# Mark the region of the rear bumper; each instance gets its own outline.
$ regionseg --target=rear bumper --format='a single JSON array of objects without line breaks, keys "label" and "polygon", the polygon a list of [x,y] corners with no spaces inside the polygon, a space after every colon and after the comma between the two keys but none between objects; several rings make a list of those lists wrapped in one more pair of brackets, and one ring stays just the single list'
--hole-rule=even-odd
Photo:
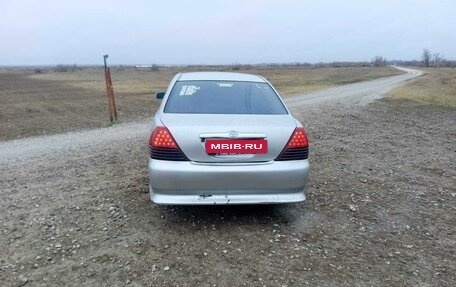
[{"label": "rear bumper", "polygon": [[263,163],[241,164],[221,164],[165,161],[149,159],[150,199],[157,204],[197,205],[220,204],[252,204],[285,203],[300,202],[306,200],[304,191],[309,173],[309,160],[285,161],[272,161]]}]

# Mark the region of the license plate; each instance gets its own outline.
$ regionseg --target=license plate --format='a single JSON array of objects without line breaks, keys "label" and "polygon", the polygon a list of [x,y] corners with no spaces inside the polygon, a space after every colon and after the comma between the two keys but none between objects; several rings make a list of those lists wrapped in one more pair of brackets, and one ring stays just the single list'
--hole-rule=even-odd
[{"label": "license plate", "polygon": [[209,139],[205,141],[205,148],[207,154],[263,154],[267,153],[268,148],[267,145],[267,140],[213,140]]}]

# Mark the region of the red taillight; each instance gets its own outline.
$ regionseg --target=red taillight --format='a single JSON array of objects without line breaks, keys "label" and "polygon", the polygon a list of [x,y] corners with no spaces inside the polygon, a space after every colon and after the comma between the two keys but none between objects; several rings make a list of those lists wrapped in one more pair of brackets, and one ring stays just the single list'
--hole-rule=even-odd
[{"label": "red taillight", "polygon": [[276,161],[299,160],[307,159],[309,151],[308,144],[308,140],[307,135],[304,128],[300,127],[295,129],[289,140],[287,144],[279,156],[275,159]]},{"label": "red taillight", "polygon": [[165,127],[156,127],[149,139],[149,145],[150,157],[153,159],[173,161],[188,161],[187,157],[183,154],[169,130]]},{"label": "red taillight", "polygon": [[169,131],[166,127],[157,127],[153,132],[150,138],[149,143],[150,146],[158,148],[175,148],[178,146],[177,145],[174,139]]},{"label": "red taillight", "polygon": [[308,140],[307,135],[304,129],[305,128],[299,127],[301,128],[296,128],[293,133],[287,144],[286,148],[304,148],[308,147]]}]

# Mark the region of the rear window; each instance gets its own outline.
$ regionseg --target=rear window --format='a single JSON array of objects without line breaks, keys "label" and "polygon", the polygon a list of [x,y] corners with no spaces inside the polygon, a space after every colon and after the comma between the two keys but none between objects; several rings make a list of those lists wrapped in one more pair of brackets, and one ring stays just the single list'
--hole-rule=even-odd
[{"label": "rear window", "polygon": [[287,111],[280,99],[268,83],[264,83],[231,81],[177,81],[173,88],[165,106],[164,112],[169,113],[185,113],[208,114],[287,114]]}]

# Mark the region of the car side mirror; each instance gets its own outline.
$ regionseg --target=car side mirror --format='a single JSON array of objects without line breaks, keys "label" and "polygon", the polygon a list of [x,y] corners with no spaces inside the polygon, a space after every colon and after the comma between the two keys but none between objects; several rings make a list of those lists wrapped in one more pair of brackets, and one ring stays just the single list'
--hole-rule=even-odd
[{"label": "car side mirror", "polygon": [[160,100],[164,98],[165,94],[165,92],[156,92],[155,97]]}]

